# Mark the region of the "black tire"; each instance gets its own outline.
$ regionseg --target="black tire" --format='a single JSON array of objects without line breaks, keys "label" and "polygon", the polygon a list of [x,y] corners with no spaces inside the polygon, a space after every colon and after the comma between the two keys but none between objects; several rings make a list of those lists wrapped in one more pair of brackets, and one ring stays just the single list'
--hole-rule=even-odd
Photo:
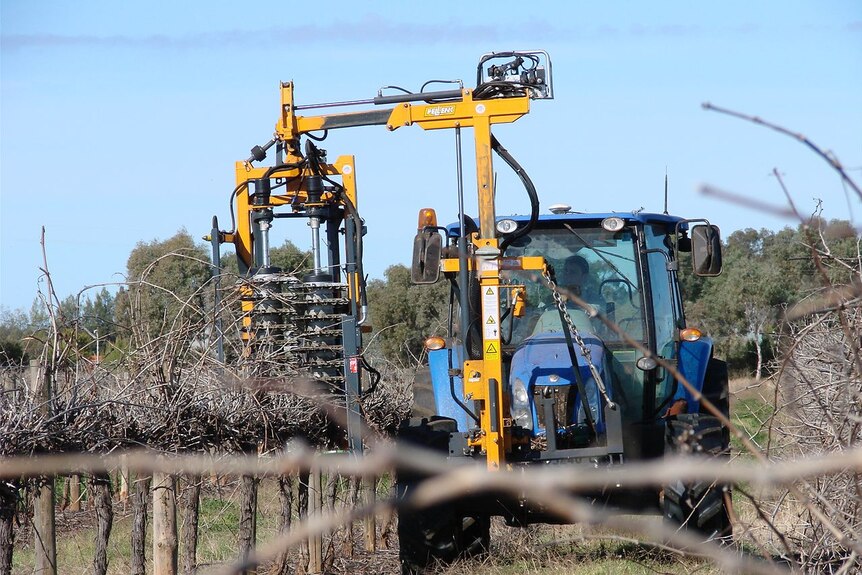
[{"label": "black tire", "polygon": [[[725,417],[730,418],[729,379],[727,363],[721,360],[711,358],[708,364],[703,386],[702,391],[703,396],[711,402]],[[724,427],[722,431],[724,445],[724,449],[729,449],[730,441],[730,432],[728,428]],[[705,415],[712,415],[701,406],[699,412]]]},{"label": "black tire", "polygon": [[[457,501],[449,501],[441,505],[420,509],[400,508],[398,521],[399,553],[402,575],[420,574],[437,565],[446,565],[462,558],[481,556],[487,554],[490,542],[490,517],[478,515],[465,515],[458,510],[462,508]],[[435,416],[430,418],[412,419],[399,429],[399,440],[448,454],[449,434],[457,431],[456,422],[452,419]],[[403,473],[398,476],[396,488],[399,501],[409,499],[411,489],[424,479],[421,475]]]},{"label": "black tire", "polygon": [[[706,480],[689,483],[676,481],[664,486],[663,495],[663,511],[665,519],[675,525],[692,532],[700,534],[706,540],[729,540],[732,535],[732,527],[725,499],[725,493],[730,491],[730,487]],[[668,421],[667,426],[667,441],[672,452],[698,457],[726,458],[729,454],[729,445],[727,439],[727,430],[716,417],[702,414],[685,414]]]}]

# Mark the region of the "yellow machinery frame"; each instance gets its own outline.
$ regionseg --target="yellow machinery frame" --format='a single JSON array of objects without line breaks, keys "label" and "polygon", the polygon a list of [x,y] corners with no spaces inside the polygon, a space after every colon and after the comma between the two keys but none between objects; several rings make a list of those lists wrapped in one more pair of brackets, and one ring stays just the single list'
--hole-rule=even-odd
[{"label": "yellow machinery frame", "polygon": [[[294,101],[294,84],[282,83],[279,119],[276,124],[274,139],[284,144],[286,166],[303,159],[299,152],[299,137],[313,132],[357,126],[384,125],[390,131],[415,124],[426,130],[472,128],[474,133],[479,230],[471,239],[474,246],[471,272],[478,275],[482,304],[483,324],[491,325],[500,323],[501,271],[505,269],[540,270],[546,264],[541,257],[501,258],[496,232],[495,193],[491,127],[496,124],[513,123],[530,111],[530,93],[496,98],[474,100],[472,89],[462,89],[459,97],[436,103],[403,103],[384,109],[312,116],[299,116]],[[506,453],[512,450],[511,421],[507,395],[503,386],[500,329],[487,329],[483,331],[482,360],[465,360],[462,373],[466,398],[478,403],[481,432],[469,442],[485,454],[489,469],[498,469],[506,463]],[[250,161],[236,162],[236,208],[238,220],[235,234],[225,234],[221,240],[234,243],[238,256],[251,267],[252,243],[251,212],[262,208],[282,206],[296,199],[306,199],[301,177],[289,181],[298,182],[283,195],[272,195],[268,206],[251,205],[248,190],[250,181],[264,177],[269,169],[254,167]],[[335,162],[321,167],[327,175],[341,176],[346,196],[357,205],[354,156],[341,156]],[[286,168],[271,173],[270,177],[289,178],[308,174],[308,168]],[[351,296],[357,302],[360,277],[348,278]],[[442,261],[444,271],[457,273],[459,266],[457,258]]]}]

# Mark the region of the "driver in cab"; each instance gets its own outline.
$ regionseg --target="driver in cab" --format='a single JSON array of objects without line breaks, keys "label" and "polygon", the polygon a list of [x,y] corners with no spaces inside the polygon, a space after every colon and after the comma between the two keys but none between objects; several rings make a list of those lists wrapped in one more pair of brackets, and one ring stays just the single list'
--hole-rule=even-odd
[{"label": "driver in cab", "polygon": [[[574,255],[565,259],[561,270],[557,272],[557,285],[573,323],[578,330],[594,332],[598,326],[590,316],[594,310],[585,310],[568,297],[571,293],[588,303],[590,307],[599,310],[604,309],[604,303],[600,295],[593,288],[590,276],[589,264],[582,256]],[[562,332],[561,318],[558,310],[554,307],[542,313],[533,329],[533,334],[545,332]]]}]

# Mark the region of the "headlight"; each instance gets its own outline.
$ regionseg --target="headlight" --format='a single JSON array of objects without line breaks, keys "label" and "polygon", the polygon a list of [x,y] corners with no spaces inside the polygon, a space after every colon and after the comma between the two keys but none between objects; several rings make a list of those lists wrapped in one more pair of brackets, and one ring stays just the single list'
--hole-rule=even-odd
[{"label": "headlight", "polygon": [[532,412],[527,387],[521,379],[517,377],[513,379],[511,394],[511,414],[516,424],[524,428],[533,430]]},{"label": "headlight", "polygon": [[636,366],[643,371],[648,371],[656,368],[658,365],[657,361],[651,357],[643,356],[636,361]]},{"label": "headlight", "polygon": [[618,217],[611,217],[604,219],[601,223],[602,228],[607,231],[611,232],[615,232],[620,230],[624,227],[625,223],[623,219]]},{"label": "headlight", "polygon": [[496,224],[496,228],[499,233],[504,234],[508,234],[516,230],[518,226],[517,222],[511,219],[501,219]]}]

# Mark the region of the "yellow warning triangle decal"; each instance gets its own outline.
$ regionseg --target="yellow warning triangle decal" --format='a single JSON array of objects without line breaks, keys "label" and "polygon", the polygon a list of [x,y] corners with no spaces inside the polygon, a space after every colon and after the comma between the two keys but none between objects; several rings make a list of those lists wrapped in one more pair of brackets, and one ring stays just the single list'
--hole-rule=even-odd
[{"label": "yellow warning triangle decal", "polygon": [[494,291],[493,288],[489,287],[486,292],[485,295],[494,295]]},{"label": "yellow warning triangle decal", "polygon": [[486,324],[487,324],[491,325],[496,323],[493,316],[489,316],[486,322]]},{"label": "yellow warning triangle decal", "polygon": [[486,353],[491,354],[495,354],[497,353],[497,349],[494,343],[489,343],[486,349]]}]

